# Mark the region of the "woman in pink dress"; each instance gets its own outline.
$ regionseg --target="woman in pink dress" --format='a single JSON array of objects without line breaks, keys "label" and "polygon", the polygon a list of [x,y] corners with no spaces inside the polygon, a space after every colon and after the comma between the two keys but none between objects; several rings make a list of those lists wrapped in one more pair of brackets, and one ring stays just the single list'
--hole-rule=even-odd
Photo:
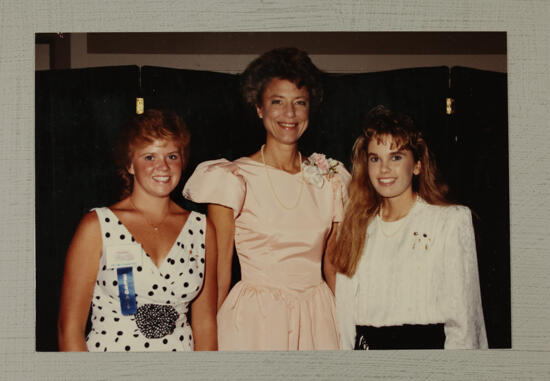
[{"label": "woman in pink dress", "polygon": [[[341,220],[347,184],[351,177],[342,164],[317,153],[303,160],[297,146],[298,141],[308,126],[310,111],[318,106],[322,98],[321,73],[313,64],[307,54],[295,48],[282,48],[269,51],[251,63],[243,74],[243,93],[246,101],[254,107],[266,130],[266,142],[253,155],[230,162],[224,159],[202,162],[196,169],[184,188],[184,196],[194,202],[208,203],[208,213],[217,230],[218,250],[218,344],[220,350],[314,350],[339,348],[338,334],[336,326],[333,294],[335,275],[333,268],[323,255],[327,246],[333,239],[334,224]],[[232,258],[234,244],[240,261],[242,278],[230,291]]]}]

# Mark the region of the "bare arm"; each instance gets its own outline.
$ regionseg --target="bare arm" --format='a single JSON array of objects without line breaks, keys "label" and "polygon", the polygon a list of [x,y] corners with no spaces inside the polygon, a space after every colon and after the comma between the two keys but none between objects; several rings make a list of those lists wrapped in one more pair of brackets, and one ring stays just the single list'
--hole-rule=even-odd
[{"label": "bare arm", "polygon": [[235,223],[232,209],[227,207],[215,204],[209,204],[208,209],[208,215],[215,228],[218,252],[217,269],[217,281],[218,285],[217,308],[219,309],[228,294],[231,283],[232,260],[234,245]]},{"label": "bare arm", "polygon": [[216,277],[217,257],[217,249],[216,234],[214,226],[208,218],[207,223],[205,242],[206,246],[205,255],[204,285],[198,297],[193,301],[191,311],[191,322],[194,340],[194,348],[196,351],[207,350],[213,351],[218,349],[217,340],[217,325],[216,321],[217,307],[217,281]]},{"label": "bare arm", "polygon": [[323,260],[323,271],[326,282],[333,294],[335,293],[336,269],[329,258],[332,258],[332,253],[336,248],[336,234],[338,226],[338,223],[333,223],[331,231],[328,238],[325,252]]},{"label": "bare arm", "polygon": [[66,256],[61,296],[61,302],[58,323],[58,342],[60,351],[87,351],[85,339],[85,330],[95,283],[97,276],[99,262],[101,255],[102,243],[100,226],[95,212],[90,212],[82,219],[72,240]]}]

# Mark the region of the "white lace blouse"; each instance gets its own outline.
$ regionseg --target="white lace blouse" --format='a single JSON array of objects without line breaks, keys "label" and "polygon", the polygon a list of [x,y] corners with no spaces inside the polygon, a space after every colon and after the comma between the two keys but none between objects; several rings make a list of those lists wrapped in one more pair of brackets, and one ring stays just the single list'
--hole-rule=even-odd
[{"label": "white lace blouse", "polygon": [[407,216],[396,222],[383,222],[378,215],[368,226],[365,248],[355,274],[351,278],[337,273],[336,288],[336,307],[342,349],[354,349],[355,325],[365,325],[377,327],[410,324],[427,324],[444,323],[445,348],[488,348],[481,302],[474,234],[470,210],[463,206],[450,206],[446,207],[430,205],[418,196],[415,204]]}]

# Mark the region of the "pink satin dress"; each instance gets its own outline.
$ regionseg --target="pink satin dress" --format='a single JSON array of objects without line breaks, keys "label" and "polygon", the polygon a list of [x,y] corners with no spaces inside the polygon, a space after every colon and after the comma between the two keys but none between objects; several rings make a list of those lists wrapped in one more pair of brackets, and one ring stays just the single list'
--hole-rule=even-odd
[{"label": "pink satin dress", "polygon": [[[268,166],[270,186],[264,165],[244,156],[232,163],[224,159],[202,162],[185,185],[183,193],[186,198],[199,203],[214,203],[233,208],[235,220],[235,245],[241,268],[241,280],[231,290],[217,314],[219,350],[322,350],[339,349],[339,344],[333,294],[322,278],[321,267],[326,241],[333,222],[339,222],[343,216],[343,205],[350,176],[341,162],[337,168],[337,173],[320,186],[305,181],[300,173],[292,174]],[[292,211],[282,208],[275,197],[273,188],[283,205],[291,206],[296,202],[303,181],[303,188],[298,205]]]}]

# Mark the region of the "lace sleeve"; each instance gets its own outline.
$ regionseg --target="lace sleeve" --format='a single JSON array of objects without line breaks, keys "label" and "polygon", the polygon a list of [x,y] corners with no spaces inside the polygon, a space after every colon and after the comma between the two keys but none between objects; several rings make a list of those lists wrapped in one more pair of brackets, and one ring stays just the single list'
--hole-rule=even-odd
[{"label": "lace sleeve", "polygon": [[445,274],[446,284],[444,297],[447,305],[446,311],[445,332],[446,339],[445,344],[445,349],[467,349],[488,348],[482,308],[474,233],[470,209],[465,207],[453,206],[449,208],[448,225],[444,252],[445,258]]},{"label": "lace sleeve", "polygon": [[337,272],[336,279],[335,294],[336,314],[340,340],[340,348],[343,349],[350,350],[354,349],[356,331],[355,328],[355,300],[356,294],[354,284],[355,286],[355,280],[350,278],[343,274]]}]

